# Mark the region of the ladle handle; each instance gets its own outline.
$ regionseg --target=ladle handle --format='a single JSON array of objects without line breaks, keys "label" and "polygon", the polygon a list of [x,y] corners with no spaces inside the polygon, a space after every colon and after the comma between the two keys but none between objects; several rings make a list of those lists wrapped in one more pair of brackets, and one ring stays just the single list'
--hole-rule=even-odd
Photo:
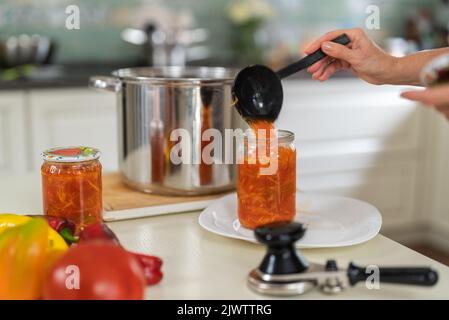
[{"label": "ladle handle", "polygon": [[[298,61],[276,72],[280,79],[285,78],[297,72],[309,67],[318,61],[328,56],[320,49],[318,50]],[[331,41],[342,45],[346,45],[350,43],[350,39],[346,34],[342,34],[336,38]]]},{"label": "ladle handle", "polygon": [[[384,283],[405,284],[423,286],[432,286],[436,284],[438,280],[438,273],[431,268],[425,267],[380,267],[378,270],[379,282]],[[367,268],[359,267],[352,263],[351,263],[347,271],[350,285],[354,285],[358,282],[367,280],[371,276],[375,275],[375,271],[371,272],[367,272]]]}]

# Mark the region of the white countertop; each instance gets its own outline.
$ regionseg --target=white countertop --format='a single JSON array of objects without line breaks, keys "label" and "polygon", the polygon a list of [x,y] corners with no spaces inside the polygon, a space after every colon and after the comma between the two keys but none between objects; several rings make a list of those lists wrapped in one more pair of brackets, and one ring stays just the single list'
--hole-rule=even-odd
[{"label": "white countertop", "polygon": [[[108,225],[114,230],[122,243],[126,248],[133,251],[157,255],[163,259],[164,280],[156,286],[148,287],[146,294],[147,299],[260,299],[265,297],[255,294],[246,287],[246,277],[249,271],[258,265],[264,255],[264,248],[260,245],[226,238],[212,234],[201,228],[197,222],[199,212],[192,212],[110,223]],[[431,266],[438,270],[440,280],[436,286],[427,288],[381,284],[379,290],[367,290],[362,283],[336,296],[330,296],[314,291],[296,298],[308,299],[449,299],[449,268],[399,244],[379,234],[373,239],[364,244],[342,248],[301,250],[310,262],[324,263],[328,258],[335,258],[341,267],[346,267],[349,262],[353,261],[360,265],[411,266]],[[35,175],[26,176],[0,176],[0,212],[27,213],[42,213],[41,200],[40,177]]]}]

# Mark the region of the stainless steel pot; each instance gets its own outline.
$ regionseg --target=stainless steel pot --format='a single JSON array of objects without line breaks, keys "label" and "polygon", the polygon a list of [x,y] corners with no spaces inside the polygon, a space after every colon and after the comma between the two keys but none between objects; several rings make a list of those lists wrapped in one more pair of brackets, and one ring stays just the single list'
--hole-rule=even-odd
[{"label": "stainless steel pot", "polygon": [[[223,139],[223,155],[226,137],[225,129],[243,128],[245,126],[232,104],[231,90],[235,71],[223,68],[193,67],[169,67],[149,68],[145,67],[115,70],[111,77],[97,76],[90,77],[90,87],[117,93],[119,144],[119,165],[125,183],[134,188],[146,192],[176,195],[194,195],[216,193],[234,188],[236,179],[236,164],[213,164],[197,163],[205,144],[201,138],[205,130],[212,128],[219,130]],[[171,132],[176,129],[183,129],[189,134],[191,141],[190,163],[175,164],[170,158],[172,147],[180,141],[170,141]]]}]

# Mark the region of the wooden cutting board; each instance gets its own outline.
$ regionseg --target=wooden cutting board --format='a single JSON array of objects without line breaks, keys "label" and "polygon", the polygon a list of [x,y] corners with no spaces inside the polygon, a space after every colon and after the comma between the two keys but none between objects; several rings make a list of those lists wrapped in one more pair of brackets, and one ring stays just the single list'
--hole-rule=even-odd
[{"label": "wooden cutting board", "polygon": [[104,210],[103,217],[105,221],[114,221],[152,216],[166,214],[194,211],[204,209],[209,203],[218,198],[223,196],[224,194],[201,196],[164,196],[140,192],[127,187],[121,180],[120,174],[116,173],[103,174],[103,202]]}]

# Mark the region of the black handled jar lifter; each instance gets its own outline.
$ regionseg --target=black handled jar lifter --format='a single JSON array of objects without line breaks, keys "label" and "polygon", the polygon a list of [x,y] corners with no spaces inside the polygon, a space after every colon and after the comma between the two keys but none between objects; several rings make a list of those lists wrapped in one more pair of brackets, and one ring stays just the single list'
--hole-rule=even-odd
[{"label": "black handled jar lifter", "polygon": [[[277,223],[256,228],[255,233],[256,239],[267,247],[266,254],[258,267],[250,272],[248,276],[248,286],[257,293],[278,296],[289,296],[303,294],[316,287],[324,293],[333,294],[338,293],[362,281],[366,281],[371,274],[366,268],[350,263],[347,268],[339,268],[335,260],[328,260],[325,265],[309,263],[295,248],[294,243],[303,237],[306,231],[301,223]],[[426,286],[434,286],[438,280],[438,273],[431,268],[425,267],[378,267],[379,282],[409,285]]]}]

